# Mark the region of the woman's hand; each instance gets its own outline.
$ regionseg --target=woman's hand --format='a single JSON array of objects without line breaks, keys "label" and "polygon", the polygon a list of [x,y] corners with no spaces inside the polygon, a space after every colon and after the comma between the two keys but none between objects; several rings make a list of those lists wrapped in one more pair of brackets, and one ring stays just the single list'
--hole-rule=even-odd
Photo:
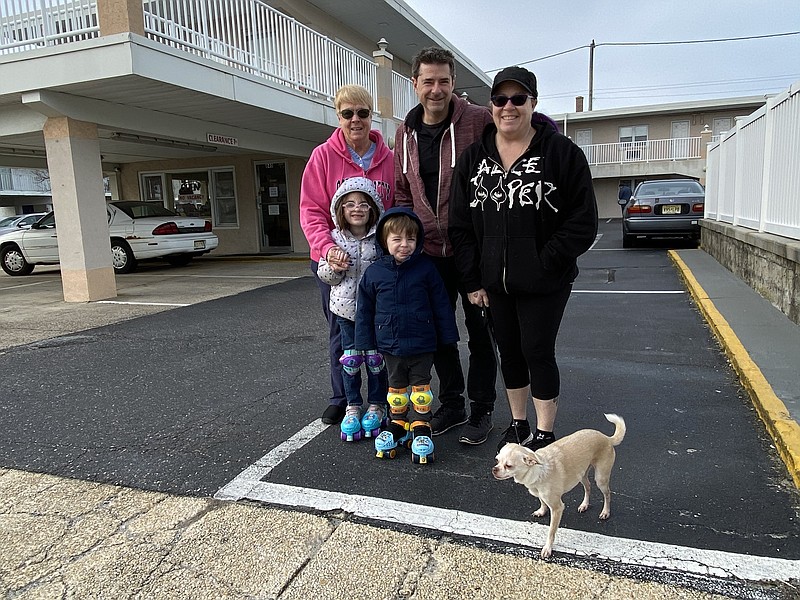
[{"label": "woman's hand", "polygon": [[328,250],[326,257],[326,260],[331,267],[336,272],[342,272],[347,270],[350,265],[350,257],[345,251],[338,247],[333,247]]},{"label": "woman's hand", "polygon": [[487,292],[482,288],[476,291],[468,293],[468,298],[471,304],[481,307],[489,307],[489,301]]}]

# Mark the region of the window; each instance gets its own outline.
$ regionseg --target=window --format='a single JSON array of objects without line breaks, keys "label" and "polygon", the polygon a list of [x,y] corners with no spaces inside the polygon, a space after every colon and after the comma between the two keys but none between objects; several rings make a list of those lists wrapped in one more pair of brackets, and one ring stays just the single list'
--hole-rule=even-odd
[{"label": "window", "polygon": [[724,118],[714,118],[712,128],[712,135],[715,139],[731,130],[733,126],[733,119],[730,117],[726,117]]},{"label": "window", "polygon": [[238,215],[235,188],[234,169],[212,170],[212,182],[215,226],[238,226]]},{"label": "window", "polygon": [[141,174],[142,197],[144,201],[157,203],[182,216],[198,217],[210,220],[215,227],[237,227],[239,223],[235,183],[235,172],[232,166],[214,169]]},{"label": "window", "polygon": [[648,125],[640,125],[638,126],[628,126],[619,128],[619,143],[632,142],[646,142],[648,138]]},{"label": "window", "polygon": [[645,159],[646,144],[648,137],[648,125],[640,125],[638,126],[628,126],[619,128],[619,135],[620,149],[622,154],[621,157],[623,161],[639,161]]}]

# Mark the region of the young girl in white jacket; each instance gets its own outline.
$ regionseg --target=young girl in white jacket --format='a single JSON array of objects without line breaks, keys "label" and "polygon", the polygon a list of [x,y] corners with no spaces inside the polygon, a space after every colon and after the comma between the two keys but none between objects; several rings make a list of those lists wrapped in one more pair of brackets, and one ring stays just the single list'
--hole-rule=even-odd
[{"label": "young girl in white jacket", "polygon": [[[376,224],[385,209],[372,180],[362,177],[353,177],[342,181],[331,201],[331,216],[335,227],[330,233],[338,247],[330,253],[331,263],[324,257],[320,258],[317,272],[319,279],[331,286],[330,309],[337,317],[341,332],[343,354],[339,361],[343,370],[342,374],[348,406],[341,424],[341,440],[356,441],[364,437],[375,437],[386,423],[387,406],[386,401],[388,382],[382,356],[375,350],[359,351],[355,349],[355,320],[358,285],[366,268],[378,259],[381,253],[375,237]],[[366,364],[368,408],[362,417],[361,364]]]}]

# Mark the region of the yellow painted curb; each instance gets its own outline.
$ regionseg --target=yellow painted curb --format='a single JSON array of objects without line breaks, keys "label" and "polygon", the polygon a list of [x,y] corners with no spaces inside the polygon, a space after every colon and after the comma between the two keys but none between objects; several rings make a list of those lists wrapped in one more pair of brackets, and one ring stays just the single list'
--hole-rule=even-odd
[{"label": "yellow painted curb", "polygon": [[677,252],[669,250],[668,254],[680,272],[690,293],[705,319],[719,340],[740,379],[773,441],[796,486],[800,489],[800,426],[790,415],[785,405],[778,397],[733,330],[714,304]]}]

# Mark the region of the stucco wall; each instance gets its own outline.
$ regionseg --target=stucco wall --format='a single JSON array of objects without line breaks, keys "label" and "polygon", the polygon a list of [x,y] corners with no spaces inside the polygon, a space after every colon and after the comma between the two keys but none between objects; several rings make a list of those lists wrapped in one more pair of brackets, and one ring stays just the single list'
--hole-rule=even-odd
[{"label": "stucco wall", "polygon": [[707,220],[701,220],[701,244],[704,250],[724,266],[739,277],[789,317],[794,322],[800,325],[800,241],[793,240],[770,234],[762,233],[729,224]]}]

